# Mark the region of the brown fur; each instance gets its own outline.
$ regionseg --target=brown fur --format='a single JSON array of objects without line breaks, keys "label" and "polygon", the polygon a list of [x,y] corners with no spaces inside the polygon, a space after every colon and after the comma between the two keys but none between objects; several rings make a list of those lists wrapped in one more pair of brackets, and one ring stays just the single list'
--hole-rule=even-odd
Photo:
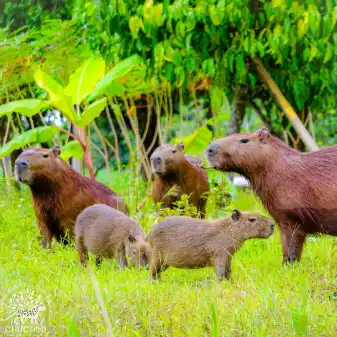
[{"label": "brown fur", "polygon": [[242,245],[245,240],[252,238],[268,238],[273,232],[274,225],[272,221],[258,214],[245,212],[241,212],[234,210],[231,217],[223,218],[210,222],[203,220],[199,220],[184,216],[180,217],[176,216],[169,217],[155,226],[147,236],[147,242],[149,243],[151,251],[149,264],[150,266],[150,279],[156,279],[160,272],[171,266],[179,268],[201,268],[209,266],[214,266],[219,280],[230,277],[231,267],[231,259],[233,255]]},{"label": "brown fur", "polygon": [[[153,171],[156,175],[152,191],[152,196],[155,203],[162,202],[162,208],[173,208],[173,203],[180,199],[182,194],[190,195],[189,202],[197,208],[202,218],[205,218],[206,208],[206,195],[202,195],[210,190],[206,171],[202,167],[202,161],[197,158],[183,154],[184,147],[181,143],[177,145],[166,144],[157,148],[151,156],[151,164]],[[174,191],[176,195],[171,195],[167,193],[175,186]]]},{"label": "brown fur", "polygon": [[75,229],[75,236],[76,246],[81,264],[86,264],[88,259],[88,251],[96,255],[96,264],[100,265],[102,258],[115,258],[121,269],[128,265],[126,257],[129,257],[131,265],[139,265],[144,266],[147,264],[148,252],[148,246],[145,240],[144,234],[138,223],[124,214],[104,204],[95,204],[87,208],[80,213],[76,220]]},{"label": "brown fur", "polygon": [[265,128],[254,133],[247,133],[235,134],[213,142],[207,149],[210,164],[218,170],[236,172],[246,177],[250,182],[254,191],[261,200],[266,208],[280,226],[284,262],[300,260],[303,246],[307,234],[318,233],[337,235],[337,146],[333,146],[314,152],[304,153],[293,150],[279,139],[269,135],[269,131]]},{"label": "brown fur", "polygon": [[77,215],[84,209],[92,204],[103,203],[115,208],[125,211],[123,201],[112,191],[107,187],[93,179],[86,178],[74,170],[65,162],[59,158],[60,150],[59,146],[52,149],[42,149],[28,150],[22,153],[18,158],[15,165],[16,179],[20,182],[28,184],[31,189],[35,211],[37,217],[39,229],[43,237],[42,243],[44,247],[50,246],[53,236],[59,241],[63,240],[66,230],[70,230],[70,235],[73,236],[73,229]]}]

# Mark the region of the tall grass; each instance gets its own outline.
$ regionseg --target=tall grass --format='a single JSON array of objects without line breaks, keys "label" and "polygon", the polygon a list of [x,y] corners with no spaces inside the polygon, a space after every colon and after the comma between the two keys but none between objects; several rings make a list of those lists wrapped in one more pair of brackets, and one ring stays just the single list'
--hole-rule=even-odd
[{"label": "tall grass", "polygon": [[[0,336],[107,336],[108,330],[110,336],[236,336],[248,337],[277,336],[283,337],[296,336],[337,336],[337,299],[333,296],[337,289],[336,238],[321,236],[307,240],[301,264],[281,266],[281,248],[278,230],[269,240],[248,240],[232,260],[232,280],[219,283],[212,269],[194,270],[182,270],[171,268],[162,274],[161,282],[148,283],[148,271],[133,269],[119,270],[114,261],[104,261],[100,269],[96,268],[92,259],[90,266],[92,273],[79,265],[74,247],[64,247],[55,242],[51,253],[41,249],[37,239],[36,221],[28,188],[23,188],[21,192],[9,191],[0,194]],[[146,192],[146,186],[129,171],[122,178],[114,177],[112,188],[126,199],[132,214],[148,232],[156,220],[154,207],[150,199],[140,211],[135,208]],[[37,333],[33,323],[23,332],[14,331],[10,305],[13,296],[31,291],[45,303],[47,309],[40,314],[45,330]],[[229,207],[247,210],[264,211],[260,203],[248,192],[239,192]],[[219,215],[214,201],[208,205],[208,214],[212,218]],[[105,309],[110,325],[106,323]]]}]

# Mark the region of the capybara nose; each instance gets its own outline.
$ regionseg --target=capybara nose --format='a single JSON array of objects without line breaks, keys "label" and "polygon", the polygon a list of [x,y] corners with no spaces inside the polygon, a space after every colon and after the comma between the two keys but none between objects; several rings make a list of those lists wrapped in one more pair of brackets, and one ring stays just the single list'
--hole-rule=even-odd
[{"label": "capybara nose", "polygon": [[159,157],[155,158],[155,161],[158,163],[162,162],[161,161],[161,159],[162,158]]},{"label": "capybara nose", "polygon": [[270,226],[271,230],[274,230],[275,226],[276,225],[272,224]]},{"label": "capybara nose", "polygon": [[210,157],[215,155],[217,152],[220,146],[218,143],[214,142],[215,143],[210,144],[207,149],[206,151],[208,156]]},{"label": "capybara nose", "polygon": [[28,162],[29,161],[25,160],[21,159],[23,160],[17,160],[15,161],[15,165],[20,168],[27,168],[28,166]]}]

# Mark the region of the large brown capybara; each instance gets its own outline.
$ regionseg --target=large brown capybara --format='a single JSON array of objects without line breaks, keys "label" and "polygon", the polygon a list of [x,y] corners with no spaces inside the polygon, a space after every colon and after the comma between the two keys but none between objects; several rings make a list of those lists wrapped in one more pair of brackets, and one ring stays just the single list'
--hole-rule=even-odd
[{"label": "large brown capybara", "polygon": [[170,266],[178,268],[194,269],[214,266],[218,279],[221,281],[224,277],[229,279],[231,271],[231,258],[247,239],[256,238],[267,238],[273,233],[274,225],[272,221],[259,214],[234,210],[231,217],[225,218],[221,218],[211,222],[206,221],[183,216],[172,216],[155,225],[147,237],[151,252],[149,261],[150,271],[149,279],[156,279],[160,273]]},{"label": "large brown capybara", "polygon": [[88,258],[88,252],[93,253],[96,257],[96,265],[100,265],[103,258],[115,258],[119,266],[123,268],[128,265],[127,256],[130,260],[130,264],[134,266],[146,266],[149,252],[143,231],[138,223],[121,212],[104,204],[95,204],[83,210],[76,219],[75,230],[75,238],[76,246],[80,261],[84,266],[87,262]]},{"label": "large brown capybara", "polygon": [[289,147],[278,138],[270,135],[267,129],[263,128],[253,133],[244,133],[234,134],[211,143],[206,151],[210,165],[219,170],[239,173],[249,180],[253,189],[271,215],[274,217],[280,228],[283,253],[283,262],[291,262],[300,260],[304,242],[307,234],[322,233],[337,236],[337,145],[313,152],[307,153],[299,152]]},{"label": "large brown capybara", "polygon": [[[180,199],[183,194],[189,195],[189,202],[197,208],[201,218],[205,218],[207,198],[204,193],[209,192],[209,185],[206,171],[202,167],[202,160],[191,156],[184,155],[184,144],[180,143],[176,145],[165,144],[158,147],[151,156],[151,163],[152,169],[155,175],[155,179],[152,190],[152,196],[155,203],[162,202],[161,208],[173,208],[173,203]],[[175,193],[167,193],[173,189]]]},{"label": "large brown capybara", "polygon": [[28,150],[22,153],[17,159],[15,163],[15,173],[17,181],[28,185],[31,191],[36,215],[40,232],[43,237],[42,243],[43,247],[49,247],[54,236],[59,241],[67,242],[65,234],[68,229],[73,237],[73,229],[77,215],[84,209],[89,206],[98,203],[103,203],[125,212],[125,207],[122,200],[112,191],[107,187],[93,179],[86,178],[74,170],[65,162],[59,156],[61,151],[60,147],[56,146],[52,149],[42,149]]}]

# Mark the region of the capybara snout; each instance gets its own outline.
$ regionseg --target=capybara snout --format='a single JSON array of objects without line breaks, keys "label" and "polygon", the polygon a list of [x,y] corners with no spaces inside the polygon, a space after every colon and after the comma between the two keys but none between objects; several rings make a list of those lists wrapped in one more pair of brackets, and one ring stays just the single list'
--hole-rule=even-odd
[{"label": "capybara snout", "polygon": [[115,259],[120,267],[123,268],[128,265],[128,260],[132,266],[144,266],[147,264],[149,251],[144,234],[138,223],[121,212],[103,204],[97,204],[87,208],[80,213],[76,220],[75,229],[76,246],[81,264],[86,264],[88,259],[88,251],[96,256],[96,263],[100,265],[102,258]]},{"label": "capybara snout", "polygon": [[134,236],[133,234],[129,234],[128,237],[128,241],[126,245],[126,255],[129,259],[131,265],[136,266],[144,267],[148,265],[149,250],[148,245],[145,241],[144,236]]}]

